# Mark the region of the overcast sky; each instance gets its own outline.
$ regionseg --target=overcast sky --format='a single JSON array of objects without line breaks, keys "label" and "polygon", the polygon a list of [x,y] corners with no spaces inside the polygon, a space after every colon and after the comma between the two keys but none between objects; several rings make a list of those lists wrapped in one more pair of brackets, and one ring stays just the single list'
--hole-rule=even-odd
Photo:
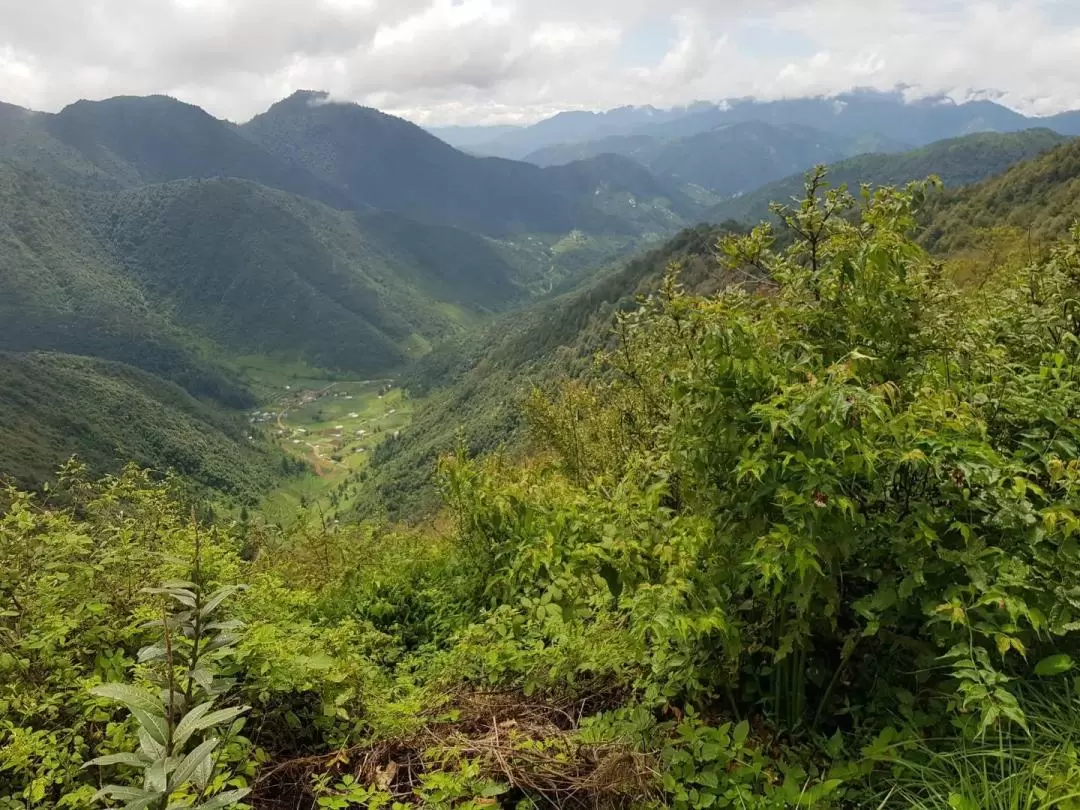
[{"label": "overcast sky", "polygon": [[163,92],[200,105],[215,115],[241,122],[296,89],[321,89],[429,124],[529,122],[563,109],[603,109],[628,104],[665,106],[743,96],[770,98],[831,93],[859,86],[889,89],[903,83],[919,94],[1001,93],[1001,102],[1026,112],[1045,113],[1080,107],[1080,2],[1076,0],[548,0],[0,0],[0,100],[53,111],[76,99]]}]

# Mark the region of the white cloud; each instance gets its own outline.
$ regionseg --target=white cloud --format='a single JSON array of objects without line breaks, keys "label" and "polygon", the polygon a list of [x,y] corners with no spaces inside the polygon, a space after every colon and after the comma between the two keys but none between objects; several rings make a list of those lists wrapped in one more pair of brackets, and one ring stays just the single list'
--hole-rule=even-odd
[{"label": "white cloud", "polygon": [[[200,104],[216,115],[243,120],[297,88],[319,89],[435,124],[533,120],[560,110],[650,103],[660,106],[751,95],[767,98],[838,92],[860,85],[888,89],[903,84],[914,94],[947,93],[959,99],[994,92],[1006,105],[1042,114],[1080,106],[1080,18],[1073,0],[507,0],[35,0],[0,0],[0,99],[41,109],[56,109],[80,97],[163,92]],[[631,44],[655,36],[649,57],[637,58]]]}]

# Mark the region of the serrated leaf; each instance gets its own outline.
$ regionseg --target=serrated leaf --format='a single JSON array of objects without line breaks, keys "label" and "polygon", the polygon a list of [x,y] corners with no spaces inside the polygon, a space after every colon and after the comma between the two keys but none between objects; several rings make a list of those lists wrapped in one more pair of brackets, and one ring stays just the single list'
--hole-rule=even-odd
[{"label": "serrated leaf", "polygon": [[128,684],[116,683],[106,683],[91,688],[90,692],[97,696],[120,702],[132,710],[138,709],[151,713],[164,714],[164,708],[161,702],[149,691]]},{"label": "serrated leaf", "polygon": [[168,758],[160,758],[152,763],[149,768],[146,769],[144,777],[144,786],[146,790],[160,793],[166,790],[168,786]]},{"label": "serrated leaf", "polygon": [[95,758],[85,763],[82,767],[99,766],[119,764],[129,765],[142,768],[149,764],[147,760],[134,753],[116,753]]},{"label": "serrated leaf", "polygon": [[250,793],[250,789],[246,788],[228,791],[219,794],[203,804],[196,806],[201,810],[220,810],[234,804],[239,802]]},{"label": "serrated leaf", "polygon": [[161,588],[183,589],[192,590],[198,587],[196,583],[184,580],[168,580],[161,583]]},{"label": "serrated leaf", "polygon": [[188,672],[188,677],[196,683],[206,691],[209,692],[213,689],[213,673],[202,666]]},{"label": "serrated leaf", "polygon": [[1041,677],[1050,677],[1062,674],[1072,669],[1074,664],[1073,660],[1068,654],[1058,654],[1044,658],[1037,663],[1035,667],[1035,674]]},{"label": "serrated leaf", "polygon": [[203,730],[213,726],[223,724],[232,720],[241,714],[249,710],[250,707],[244,706],[221,709],[211,712],[198,720],[195,726],[196,730]]},{"label": "serrated leaf", "polygon": [[148,594],[168,596],[186,607],[195,608],[197,604],[197,598],[195,593],[191,590],[178,588],[147,588],[142,590]]},{"label": "serrated leaf", "polygon": [[173,787],[175,788],[185,784],[190,781],[203,760],[209,758],[220,741],[216,738],[210,738],[202,743],[185,756],[176,769],[173,775]]},{"label": "serrated leaf", "polygon": [[204,629],[210,631],[231,631],[241,629],[246,626],[244,622],[239,620],[229,620],[225,621],[215,622],[205,625]]},{"label": "serrated leaf", "polygon": [[156,798],[158,794],[146,791],[139,788],[129,786],[107,785],[95,793],[90,802],[95,803],[105,797],[128,801],[137,800],[145,798]]},{"label": "serrated leaf", "polygon": [[191,781],[201,790],[205,790],[213,775],[213,759],[208,757],[201,761],[196,768]]}]

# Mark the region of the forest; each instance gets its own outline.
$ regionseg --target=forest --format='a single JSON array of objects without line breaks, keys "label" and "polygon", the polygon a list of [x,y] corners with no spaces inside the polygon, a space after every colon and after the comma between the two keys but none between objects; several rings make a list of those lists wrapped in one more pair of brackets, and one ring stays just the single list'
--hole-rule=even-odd
[{"label": "forest", "polygon": [[965,245],[988,239],[1009,249],[946,256],[933,248],[967,205],[990,206],[995,185],[941,194],[934,180],[848,190],[819,169],[807,174],[802,201],[774,206],[774,224],[698,231],[659,277],[641,287],[653,264],[640,262],[603,294],[603,333],[583,340],[589,358],[547,368],[519,405],[527,443],[478,455],[462,444],[436,461],[437,504],[423,521],[313,521],[282,528],[241,514],[214,517],[183,479],[132,466],[103,477],[72,460],[46,486],[0,493],[0,808],[308,808],[938,808],[1080,808],[1080,461],[1080,230],[1049,229],[1032,241],[1019,215],[993,231],[966,228]]}]

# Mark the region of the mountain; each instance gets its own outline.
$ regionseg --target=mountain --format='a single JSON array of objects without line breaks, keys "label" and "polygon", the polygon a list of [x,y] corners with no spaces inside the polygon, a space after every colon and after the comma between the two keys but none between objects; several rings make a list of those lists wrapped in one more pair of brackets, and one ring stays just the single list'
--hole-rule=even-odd
[{"label": "mountain", "polygon": [[1007,132],[1038,126],[1050,127],[1064,134],[1080,134],[1080,119],[1070,113],[1047,119],[1031,119],[994,102],[983,100],[958,103],[942,96],[907,102],[902,92],[857,91],[838,95],[764,102],[751,99],[735,99],[716,104],[698,103],[685,108],[654,110],[650,108],[625,108],[604,113],[564,112],[531,126],[495,137],[489,142],[469,146],[474,152],[520,159],[550,147],[584,143],[608,137],[638,135],[665,138],[684,138],[739,123],[757,122],[779,127],[806,127],[851,138],[885,139],[892,143],[921,146],[938,140],[986,131]]},{"label": "mountain", "polygon": [[930,247],[940,253],[960,252],[984,241],[980,229],[1003,226],[1013,229],[1024,244],[1025,253],[1065,236],[1080,219],[1080,139],[1072,139],[1036,157],[1017,164],[1001,174],[974,185],[948,190],[933,201],[924,239]]},{"label": "mountain", "polygon": [[[985,133],[945,140],[917,149],[894,154],[867,154],[840,161],[829,166],[829,180],[833,185],[847,184],[854,192],[862,182],[877,186],[898,185],[936,175],[949,187],[966,185],[1000,173],[1019,162],[1042,153],[1069,139],[1047,129],[1032,129],[1010,134]],[[797,173],[749,193],[721,203],[709,211],[712,221],[732,220],[755,222],[768,217],[770,202],[786,202],[801,195],[803,190],[803,173]]]},{"label": "mountain", "polygon": [[519,160],[536,151],[554,145],[580,143],[629,134],[645,126],[677,120],[700,108],[695,107],[663,110],[650,106],[639,107],[626,106],[602,112],[584,111],[565,111],[526,127],[519,127],[505,132],[491,131],[487,141],[480,140],[481,128],[472,133],[471,149],[481,154]]},{"label": "mountain", "polygon": [[833,162],[876,145],[883,151],[894,151],[905,147],[883,140],[875,144],[865,138],[855,139],[795,125],[775,126],[756,121],[721,126],[715,129],[682,138],[667,138],[645,135],[616,136],[594,141],[545,148],[529,155],[525,160],[544,166],[611,153],[623,155],[639,162],[655,174],[682,183],[699,185],[718,195],[729,196],[752,190],[764,184],[819,163]]},{"label": "mountain", "polygon": [[26,486],[36,486],[52,478],[59,466],[74,454],[95,470],[115,470],[120,462],[132,461],[154,470],[170,468],[203,487],[245,501],[254,501],[279,475],[281,458],[262,442],[248,441],[245,420],[213,403],[198,400],[178,386],[127,365],[84,357],[39,353],[0,353],[0,474]]},{"label": "mountain", "polygon": [[439,127],[433,126],[423,127],[431,134],[459,150],[468,151],[475,147],[489,142],[504,135],[518,131],[522,127],[511,125],[480,125],[476,126],[445,126]]},{"label": "mountain", "polygon": [[1006,132],[1021,130],[1032,126],[1030,118],[990,101],[955,102],[947,98],[935,97],[907,102],[900,92],[856,91],[835,96],[762,102],[751,100],[738,100],[671,121],[642,128],[640,134],[685,136],[724,125],[749,121],[759,121],[777,126],[798,125],[851,137],[882,133],[897,141],[918,146],[939,140],[985,131]]},{"label": "mountain", "polygon": [[[118,97],[100,101],[78,101],[54,115],[35,113],[23,116],[21,121],[0,121],[0,132],[21,130],[20,149],[5,148],[2,158],[14,164],[43,171],[52,179],[64,182],[63,165],[77,161],[98,187],[127,188],[182,179],[229,177],[246,179],[344,208],[345,198],[331,185],[323,183],[301,168],[290,166],[240,134],[233,125],[213,117],[201,109],[166,96]],[[57,155],[65,160],[58,166]]]},{"label": "mountain", "polygon": [[603,185],[629,191],[624,165],[579,166],[580,171],[552,172],[524,163],[493,158],[479,158],[460,152],[414,124],[359,105],[328,102],[325,93],[298,92],[242,126],[242,132],[288,164],[306,170],[324,182],[336,184],[355,209],[370,208],[397,213],[413,219],[498,236],[525,232],[564,233],[572,231],[637,233],[641,228],[617,215],[596,209],[594,195]]}]

